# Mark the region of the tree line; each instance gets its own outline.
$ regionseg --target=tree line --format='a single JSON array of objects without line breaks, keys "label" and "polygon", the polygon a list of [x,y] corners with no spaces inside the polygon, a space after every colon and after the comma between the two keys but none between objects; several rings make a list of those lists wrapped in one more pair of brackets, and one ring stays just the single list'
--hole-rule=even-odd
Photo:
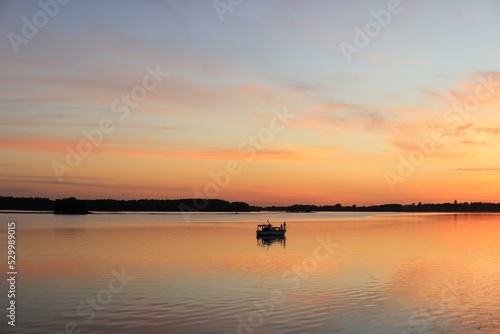
[{"label": "tree line", "polygon": [[[166,211],[164,212],[189,211],[224,212],[245,212],[257,210],[245,202],[233,202],[217,199],[179,199],[167,200],[151,199],[129,200],[100,199],[84,200],[78,200],[72,197],[65,199],[52,200],[47,198],[31,197],[0,197],[0,210],[22,210],[45,211],[67,211],[65,210],[74,211],[112,211],[116,212],[123,211]],[[200,206],[198,203],[204,203]]]},{"label": "tree line", "polygon": [[449,203],[387,204],[364,206],[358,206],[354,205],[344,206],[340,204],[319,206],[313,205],[298,204],[287,206],[253,206],[243,202],[231,202],[219,199],[167,199],[163,200],[157,199],[123,200],[107,199],[78,200],[74,198],[53,200],[47,198],[33,197],[0,197],[0,210],[21,210],[44,211],[64,210],[69,206],[81,211],[110,211],[114,212],[125,211],[145,211],[170,212],[189,211],[212,212],[239,212],[262,211],[310,212],[331,211],[376,212],[500,212],[500,203],[480,202],[466,202],[460,203],[456,201]]}]

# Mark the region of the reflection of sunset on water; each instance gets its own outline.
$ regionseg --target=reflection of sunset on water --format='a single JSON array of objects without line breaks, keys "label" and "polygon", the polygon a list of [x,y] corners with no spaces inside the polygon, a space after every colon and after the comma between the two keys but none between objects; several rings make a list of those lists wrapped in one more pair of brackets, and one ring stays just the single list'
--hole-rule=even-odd
[{"label": "reflection of sunset on water", "polygon": [[[183,222],[182,214],[152,215],[90,215],[86,217],[58,217],[47,214],[43,227],[30,215],[19,215],[18,235],[23,236],[22,260],[23,268],[24,303],[36,300],[42,291],[49,291],[53,297],[47,300],[47,311],[42,311],[33,304],[30,309],[48,317],[63,304],[65,308],[74,309],[86,295],[86,291],[99,290],[100,285],[109,281],[112,269],[124,270],[135,278],[123,294],[115,297],[121,302],[108,306],[113,310],[120,308],[121,312],[104,316],[89,328],[97,329],[111,321],[123,324],[122,332],[129,333],[127,326],[138,321],[151,330],[196,333],[200,327],[235,332],[239,317],[246,317],[256,310],[254,304],[268,300],[275,289],[286,299],[262,325],[266,330],[286,333],[289,323],[298,328],[316,327],[318,333],[348,333],[377,328],[383,333],[427,327],[434,330],[449,328],[466,330],[479,325],[494,331],[500,324],[495,312],[500,295],[497,290],[500,267],[496,260],[500,255],[500,214],[418,214],[294,213],[256,213],[247,215],[195,214],[191,223]],[[287,221],[287,240],[258,240],[255,236],[256,225],[264,222],[270,216],[273,222]]]}]

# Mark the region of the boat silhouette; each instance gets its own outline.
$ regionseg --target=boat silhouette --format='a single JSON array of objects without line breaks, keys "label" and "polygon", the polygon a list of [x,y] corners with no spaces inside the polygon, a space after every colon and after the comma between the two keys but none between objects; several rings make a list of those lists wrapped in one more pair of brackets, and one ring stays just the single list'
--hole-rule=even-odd
[{"label": "boat silhouette", "polygon": [[257,237],[261,237],[268,236],[266,237],[277,236],[285,236],[286,230],[286,222],[282,223],[280,227],[276,227],[267,221],[267,224],[261,224],[257,225],[257,228],[256,233]]}]

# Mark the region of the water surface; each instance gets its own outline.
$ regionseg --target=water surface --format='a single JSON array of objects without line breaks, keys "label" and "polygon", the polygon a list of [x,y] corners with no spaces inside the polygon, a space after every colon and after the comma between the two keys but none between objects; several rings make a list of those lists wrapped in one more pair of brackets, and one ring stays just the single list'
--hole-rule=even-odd
[{"label": "water surface", "polygon": [[[0,214],[4,234],[9,220],[17,221],[17,325],[14,330],[1,321],[0,331],[16,333],[120,333],[478,333],[500,333],[500,214],[442,214],[294,213],[218,213],[183,215],[177,213],[159,214],[96,214],[84,216],[56,216],[49,214],[5,214]],[[255,226],[267,219],[280,225],[286,219],[288,230],[286,240],[260,240],[255,238]],[[6,285],[3,279],[0,307],[7,308]],[[3,234],[0,247],[6,255],[6,238]]]}]

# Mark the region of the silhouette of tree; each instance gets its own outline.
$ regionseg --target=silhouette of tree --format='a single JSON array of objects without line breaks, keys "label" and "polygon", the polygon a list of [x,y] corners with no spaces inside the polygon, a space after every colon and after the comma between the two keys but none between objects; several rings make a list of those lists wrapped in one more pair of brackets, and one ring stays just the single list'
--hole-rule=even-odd
[{"label": "silhouette of tree", "polygon": [[71,198],[55,200],[54,205],[54,214],[87,214],[89,213],[87,209],[84,201],[80,201],[73,197],[69,197]]}]

